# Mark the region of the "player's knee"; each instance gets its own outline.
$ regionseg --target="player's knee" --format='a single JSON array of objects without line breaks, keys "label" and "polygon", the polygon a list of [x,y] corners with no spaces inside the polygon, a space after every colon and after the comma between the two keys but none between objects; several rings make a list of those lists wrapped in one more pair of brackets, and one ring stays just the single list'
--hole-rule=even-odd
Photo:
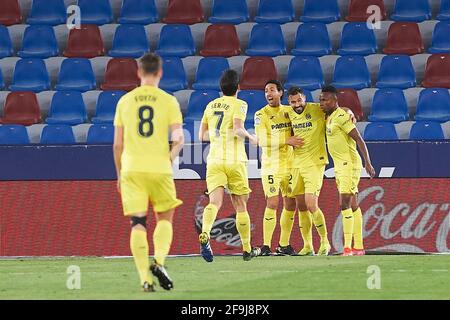
[{"label": "player's knee", "polygon": [[289,211],[295,211],[296,209],[296,202],[294,198],[285,198],[284,201],[284,208]]},{"label": "player's knee", "polygon": [[344,198],[341,201],[341,210],[346,210],[350,208],[351,208],[351,203],[350,199]]},{"label": "player's knee", "polygon": [[278,207],[278,203],[279,205],[278,200],[279,202],[278,197],[272,197],[267,199],[267,208],[274,210],[276,210]]},{"label": "player's knee", "polygon": [[142,228],[146,229],[146,225],[147,217],[131,217],[131,227],[133,228],[140,227],[144,227]]},{"label": "player's knee", "polygon": [[308,211],[308,207],[307,206],[303,195],[296,198],[296,204],[299,211]]}]

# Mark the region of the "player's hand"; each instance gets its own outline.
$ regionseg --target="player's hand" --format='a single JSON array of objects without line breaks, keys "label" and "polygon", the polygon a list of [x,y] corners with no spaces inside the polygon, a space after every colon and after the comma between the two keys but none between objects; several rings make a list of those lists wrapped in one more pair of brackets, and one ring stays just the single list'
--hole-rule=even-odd
[{"label": "player's hand", "polygon": [[118,193],[121,193],[121,188],[120,179],[120,175],[117,180],[117,189]]},{"label": "player's hand", "polygon": [[376,173],[375,174],[375,169],[373,167],[371,163],[366,163],[365,168],[366,172],[369,174],[370,178],[374,178]]},{"label": "player's hand", "polygon": [[304,144],[304,140],[300,138],[294,136],[290,136],[286,141],[286,145],[289,145],[293,147],[300,147]]},{"label": "player's hand", "polygon": [[249,142],[253,145],[257,146],[258,144],[258,140],[256,136],[254,135],[250,135],[248,139],[249,139]]}]

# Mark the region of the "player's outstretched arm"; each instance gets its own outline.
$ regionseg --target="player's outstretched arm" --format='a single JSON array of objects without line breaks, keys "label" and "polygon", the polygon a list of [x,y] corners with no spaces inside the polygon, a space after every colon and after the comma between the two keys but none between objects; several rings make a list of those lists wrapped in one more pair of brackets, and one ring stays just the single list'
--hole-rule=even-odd
[{"label": "player's outstretched arm", "polygon": [[170,156],[172,162],[177,158],[182,149],[183,148],[185,139],[184,140],[184,135],[182,127],[182,124],[172,124],[170,127],[171,135],[171,139],[172,143],[171,147]]},{"label": "player's outstretched arm", "polygon": [[248,139],[251,144],[255,145],[259,144],[256,136],[251,134],[245,129],[244,122],[243,120],[235,118],[234,120],[233,118],[233,131],[235,135],[243,139]]},{"label": "player's outstretched arm", "polygon": [[371,163],[371,161],[367,147],[366,143],[365,142],[361,136],[358,130],[356,128],[349,132],[349,136],[356,141],[357,144],[359,149],[362,153],[365,163],[365,168],[370,177],[373,178],[375,175],[375,171]]},{"label": "player's outstretched arm", "polygon": [[121,159],[124,148],[123,139],[123,134],[124,128],[121,126],[115,126],[115,130],[114,141],[113,149],[114,159],[117,177],[118,178],[117,185],[118,192],[120,193],[120,183],[121,163]]}]

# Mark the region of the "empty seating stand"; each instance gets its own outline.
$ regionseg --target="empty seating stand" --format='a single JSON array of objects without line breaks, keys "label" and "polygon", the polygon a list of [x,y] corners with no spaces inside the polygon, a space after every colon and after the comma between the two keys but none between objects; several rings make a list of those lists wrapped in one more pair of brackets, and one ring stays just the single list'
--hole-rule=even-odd
[{"label": "empty seating stand", "polygon": [[207,57],[200,60],[197,70],[196,75],[196,79],[192,86],[193,90],[216,90],[220,91],[220,79],[224,71],[230,68],[229,64],[227,59],[222,57]]},{"label": "empty seating stand", "polygon": [[392,122],[397,123],[408,119],[408,108],[405,96],[401,89],[381,89],[376,92],[373,99],[372,108],[371,107],[372,112],[368,119],[370,121]]},{"label": "empty seating stand", "polygon": [[163,20],[164,23],[173,24],[192,24],[199,23],[204,21],[204,15],[200,0],[192,0],[188,1],[184,0],[169,0],[166,17]]},{"label": "empty seating stand", "polygon": [[413,124],[412,128],[411,126],[410,137],[408,137],[412,140],[440,140],[445,139],[443,131],[440,123],[424,121],[420,121]]},{"label": "empty seating stand", "polygon": [[4,0],[0,1],[0,25],[11,26],[9,25],[19,24],[21,23],[23,18],[22,16],[21,9],[19,4],[19,0]]},{"label": "empty seating stand", "polygon": [[305,0],[304,5],[303,13],[300,18],[300,21],[305,22],[314,22],[331,23],[340,20],[340,12],[337,0],[322,0],[318,1],[316,0]]},{"label": "empty seating stand", "polygon": [[81,17],[81,24],[92,24],[101,25],[111,23],[113,20],[113,15],[111,6],[109,0],[94,0],[96,1],[88,0],[78,0],[78,6],[80,7]]},{"label": "empty seating stand", "polygon": [[114,58],[108,62],[105,74],[105,80],[101,87],[102,90],[119,90],[130,91],[134,89],[140,85],[140,81],[137,75],[138,66],[136,60],[128,58]]},{"label": "empty seating stand", "polygon": [[360,56],[343,56],[338,58],[335,65],[332,85],[338,88],[352,88],[356,90],[360,90],[364,88],[370,87],[371,81],[369,71],[364,57]]},{"label": "empty seating stand", "polygon": [[162,56],[169,56],[184,57],[188,56],[195,55],[196,49],[195,45],[190,28],[186,25],[178,24],[172,25],[166,25],[162,28],[158,45],[156,53]]},{"label": "empty seating stand", "polygon": [[22,50],[17,53],[18,56],[24,58],[43,58],[43,59],[55,56],[59,54],[58,44],[56,38],[53,28],[54,27],[42,25],[34,25],[27,27],[24,34],[22,44]]},{"label": "empty seating stand", "polygon": [[[367,22],[369,18],[374,14],[372,13],[379,11],[381,20],[385,20],[387,16],[387,12],[384,4],[384,0],[351,0],[349,6],[349,12],[345,19],[350,22]],[[377,8],[373,10],[368,10],[371,6],[375,6]]]},{"label": "empty seating stand", "polygon": [[450,54],[450,36],[449,38],[450,30],[450,21],[445,22],[441,22],[437,23],[433,32],[432,41],[432,45],[428,51],[433,54],[445,53]]},{"label": "empty seating stand", "polygon": [[8,29],[4,26],[0,24],[0,59],[11,56],[14,52],[11,40]]},{"label": "empty seating stand", "polygon": [[366,23],[354,22],[356,23],[347,23],[344,27],[342,32],[340,49],[336,52],[340,55],[368,55],[376,53],[378,48],[374,32],[373,30],[368,28]]},{"label": "empty seating stand", "polygon": [[14,71],[13,82],[9,88],[12,91],[32,91],[37,93],[43,91],[50,89],[50,80],[49,75],[47,71],[45,63],[42,59],[31,58],[29,59],[22,59],[17,61]]},{"label": "empty seating stand", "polygon": [[200,52],[200,55],[208,57],[229,57],[233,56],[240,55],[241,52],[240,43],[235,26],[228,24],[209,25],[205,34],[205,38],[203,48]]},{"label": "empty seating stand", "polygon": [[450,21],[450,0],[441,0],[441,4],[439,14],[437,15],[437,19],[443,21]]},{"label": "empty seating stand", "polygon": [[68,42],[67,47],[63,54],[66,57],[89,58],[93,58],[98,56],[102,56],[105,54],[105,50],[102,37],[98,26],[94,25],[82,25],[80,29],[72,29],[69,34]]},{"label": "empty seating stand", "polygon": [[394,123],[390,122],[372,122],[367,125],[364,132],[364,139],[368,141],[385,141],[398,140],[398,136],[395,127]]},{"label": "empty seating stand", "polygon": [[87,114],[86,109],[83,98],[80,92],[70,91],[57,91],[54,95],[52,99],[49,115],[45,122],[48,124],[53,124],[76,125],[81,124],[86,122],[87,118]]},{"label": "empty seating stand", "polygon": [[394,12],[391,16],[391,20],[398,21],[404,21],[421,22],[427,20],[431,18],[431,9],[428,0],[396,0],[395,3]]},{"label": "empty seating stand", "polygon": [[422,90],[419,96],[417,107],[417,111],[415,116],[415,120],[420,121],[430,121],[443,122],[450,121],[450,95],[447,89],[437,88],[427,89]]},{"label": "empty seating stand", "polygon": [[[246,54],[250,56],[277,56],[286,54],[286,47],[283,35],[281,28],[279,24],[269,23],[263,23],[261,24],[256,24],[253,28],[251,32],[248,49],[246,50]],[[271,39],[271,41],[267,41],[267,39]]]},{"label": "empty seating stand", "polygon": [[159,21],[159,17],[155,2],[155,0],[123,0],[122,5],[121,12],[118,21],[121,24],[140,24],[145,25],[158,22]]},{"label": "empty seating stand", "polygon": [[383,51],[386,54],[400,54],[413,55],[421,53],[424,51],[424,45],[419,28],[418,24],[414,22],[396,22],[391,24],[389,28],[388,35],[387,44]]},{"label": "empty seating stand", "polygon": [[94,124],[89,128],[87,138],[87,144],[113,144],[114,140],[114,126],[111,124]]},{"label": "empty seating stand", "polygon": [[257,14],[255,18],[255,22],[260,23],[278,23],[282,24],[286,23],[291,22],[295,19],[295,13],[293,5],[291,0],[279,0],[275,1],[271,0],[260,0]]},{"label": "empty seating stand", "polygon": [[163,70],[164,68],[163,76],[160,82],[159,87],[164,90],[171,92],[177,91],[181,90],[186,89],[188,84],[185,70],[181,59],[177,57],[164,57],[163,60]]},{"label": "empty seating stand", "polygon": [[[344,89],[340,88],[339,90],[338,88],[338,100],[339,106],[349,108],[354,114],[357,120],[359,121],[363,120],[364,115],[363,112],[360,100],[357,91],[353,89]],[[310,100],[306,100],[308,101],[312,101],[312,99]]]},{"label": "empty seating stand", "polygon": [[287,81],[285,87],[288,89],[293,86],[297,86],[303,89],[310,90],[314,90],[322,88],[325,84],[320,62],[317,57],[301,56],[303,57],[296,57],[291,60],[289,67]]},{"label": "empty seating stand", "polygon": [[142,56],[146,53],[150,51],[150,45],[148,41],[144,26],[140,25],[124,24],[126,25],[119,25],[115,33],[113,43],[112,50],[109,51],[109,56],[114,57],[123,57],[138,58]]},{"label": "empty seating stand", "polygon": [[265,84],[269,79],[277,79],[278,77],[276,68],[273,60],[269,57],[249,57],[244,63],[243,70],[241,78],[240,87],[243,90],[264,90]]},{"label": "empty seating stand", "polygon": [[432,55],[428,58],[425,73],[425,78],[423,82],[422,81],[422,86],[428,88],[445,88],[450,89],[450,54],[435,54],[437,55]]},{"label": "empty seating stand", "polygon": [[381,88],[398,88],[405,89],[416,86],[416,77],[414,68],[411,61],[410,57],[406,55],[388,55],[384,56],[381,62],[376,87]]},{"label": "empty seating stand", "polygon": [[58,82],[55,89],[59,91],[79,91],[86,92],[84,91],[94,90],[96,87],[96,81],[93,69],[90,60],[83,58],[78,59],[76,58],[68,58],[62,62],[58,79]]},{"label": "empty seating stand", "polygon": [[220,23],[238,24],[246,22],[249,20],[249,13],[246,0],[214,0],[213,3],[212,14],[208,21],[215,24]]},{"label": "empty seating stand", "polygon": [[0,124],[17,124],[27,126],[35,124],[41,122],[41,116],[39,104],[35,93],[31,92],[11,92],[7,96],[3,112],[3,116],[0,120]]},{"label": "empty seating stand", "polygon": [[72,127],[68,125],[48,125],[43,128],[41,135],[40,143],[46,145],[71,145],[76,143]]},{"label": "empty seating stand", "polygon": [[29,137],[27,131],[25,127],[21,125],[2,125],[0,128],[0,145],[26,145],[30,143]]},{"label": "empty seating stand", "polygon": [[100,94],[97,100],[95,116],[91,120],[92,123],[97,124],[112,124],[114,119],[117,104],[122,96],[127,93],[124,91],[104,91],[100,93]]},{"label": "empty seating stand", "polygon": [[67,19],[67,15],[64,0],[33,0],[30,15],[27,20],[27,23],[31,25],[37,24],[44,25],[57,25],[64,24]]},{"label": "empty seating stand", "polygon": [[312,56],[321,56],[331,54],[332,50],[331,42],[328,33],[326,25],[322,23],[304,23],[299,26],[296,36],[295,46],[291,53],[293,55],[297,56],[301,55]]}]

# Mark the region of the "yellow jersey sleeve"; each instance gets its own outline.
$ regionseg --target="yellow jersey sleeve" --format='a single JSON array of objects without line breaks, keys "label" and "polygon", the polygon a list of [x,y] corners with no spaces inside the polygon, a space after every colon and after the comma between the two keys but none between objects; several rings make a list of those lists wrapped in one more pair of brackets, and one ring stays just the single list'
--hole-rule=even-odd
[{"label": "yellow jersey sleeve", "polygon": [[121,116],[121,112],[123,103],[123,98],[121,98],[118,103],[116,109],[116,111],[114,119],[114,126],[124,127],[123,126],[123,121]]},{"label": "yellow jersey sleeve", "polygon": [[235,104],[234,109],[233,119],[237,119],[241,120],[245,122],[247,114],[248,108],[248,107],[247,103],[243,102],[241,103],[243,104]]},{"label": "yellow jersey sleeve", "polygon": [[344,114],[346,115],[338,117],[338,123],[342,130],[347,134],[356,128],[351,119],[349,114],[347,113]]},{"label": "yellow jersey sleeve", "polygon": [[184,123],[183,122],[182,114],[180,108],[180,106],[178,102],[174,96],[173,99],[170,104],[169,106],[170,110],[169,115],[169,125],[180,124]]}]

